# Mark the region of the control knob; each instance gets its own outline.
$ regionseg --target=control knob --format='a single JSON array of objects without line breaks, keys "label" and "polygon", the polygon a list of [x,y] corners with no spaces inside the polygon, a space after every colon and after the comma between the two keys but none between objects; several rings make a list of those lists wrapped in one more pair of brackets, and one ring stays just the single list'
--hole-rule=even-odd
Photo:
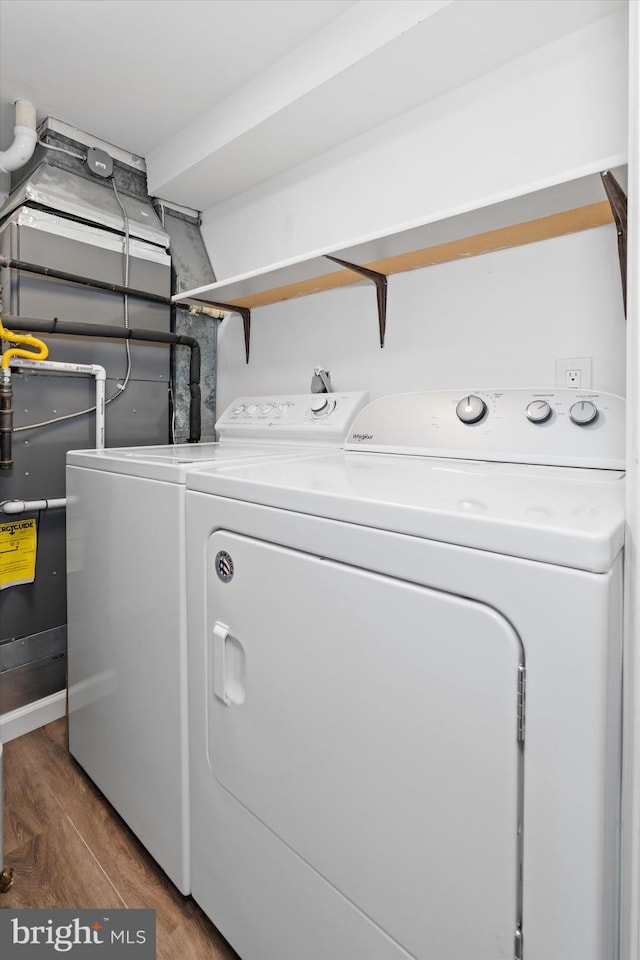
[{"label": "control knob", "polygon": [[572,405],[569,411],[570,418],[575,425],[584,426],[594,423],[598,417],[598,410],[595,404],[590,401],[578,401]]},{"label": "control knob", "polygon": [[529,421],[533,423],[540,424],[546,422],[551,416],[552,410],[550,404],[544,400],[537,400],[530,402],[526,408],[526,415]]},{"label": "control knob", "polygon": [[328,416],[335,408],[336,404],[334,400],[330,400],[326,394],[319,394],[311,401],[310,412],[312,417],[318,419]]},{"label": "control knob", "polygon": [[484,416],[487,410],[486,403],[479,397],[475,395],[470,395],[460,400],[456,407],[456,413],[461,422],[468,424],[473,424],[479,422]]},{"label": "control knob", "polygon": [[245,411],[245,405],[243,404],[239,404],[233,408],[232,413],[231,411],[231,416],[237,416],[241,414],[241,413]]}]

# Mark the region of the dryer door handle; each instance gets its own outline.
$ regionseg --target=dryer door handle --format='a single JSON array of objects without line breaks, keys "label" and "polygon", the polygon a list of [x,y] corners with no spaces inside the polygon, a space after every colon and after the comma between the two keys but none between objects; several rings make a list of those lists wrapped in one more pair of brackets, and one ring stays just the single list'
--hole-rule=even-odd
[{"label": "dryer door handle", "polygon": [[246,681],[245,652],[243,646],[235,637],[230,634],[230,627],[220,622],[216,622],[213,630],[212,641],[212,668],[213,672],[212,685],[214,694],[226,707],[232,704],[238,706],[244,703],[246,694]]},{"label": "dryer door handle", "polygon": [[231,702],[225,691],[226,663],[226,643],[229,632],[229,628],[224,624],[216,622],[213,631],[213,689],[214,695],[220,699],[226,706]]}]

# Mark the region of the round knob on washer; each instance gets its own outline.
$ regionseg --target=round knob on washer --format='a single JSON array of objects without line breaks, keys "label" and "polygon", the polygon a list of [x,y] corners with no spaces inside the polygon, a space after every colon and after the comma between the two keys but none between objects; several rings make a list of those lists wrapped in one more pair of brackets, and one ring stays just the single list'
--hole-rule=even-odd
[{"label": "round knob on washer", "polygon": [[327,416],[332,412],[335,407],[335,401],[330,400],[326,394],[320,394],[311,401],[310,410],[311,416],[315,418],[322,418]]},{"label": "round knob on washer", "polygon": [[552,410],[550,404],[546,401],[540,400],[530,402],[526,408],[526,416],[530,422],[538,424],[546,422],[551,416]]},{"label": "round knob on washer", "polygon": [[261,408],[261,412],[264,416],[265,415],[269,414],[274,408],[274,403],[267,403]]},{"label": "round knob on washer", "polygon": [[257,404],[250,404],[246,406],[246,412],[248,415],[252,415],[256,412],[257,408]]},{"label": "round knob on washer", "polygon": [[245,406],[244,404],[240,404],[235,407],[234,408],[231,413],[232,416],[237,416],[241,413],[245,411]]},{"label": "round knob on washer", "polygon": [[484,416],[487,410],[486,403],[479,397],[475,395],[469,395],[461,400],[456,407],[456,413],[461,422],[468,424],[473,424],[479,422]]},{"label": "round knob on washer", "polygon": [[590,401],[578,401],[572,405],[569,411],[570,418],[575,425],[584,426],[594,423],[598,417],[598,410],[595,404]]}]

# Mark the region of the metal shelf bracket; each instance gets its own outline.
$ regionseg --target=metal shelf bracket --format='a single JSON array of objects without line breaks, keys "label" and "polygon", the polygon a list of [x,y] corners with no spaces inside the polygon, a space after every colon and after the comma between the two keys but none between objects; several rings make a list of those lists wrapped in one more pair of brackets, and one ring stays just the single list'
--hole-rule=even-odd
[{"label": "metal shelf bracket", "polygon": [[387,277],[379,272],[370,269],[366,267],[359,266],[330,255],[325,255],[326,258],[372,281],[376,285],[378,317],[380,344],[381,349],[384,345],[386,326],[387,296]]},{"label": "metal shelf bracket", "polygon": [[627,198],[621,186],[610,171],[604,171],[600,175],[612,212],[616,225],[618,241],[618,250],[622,287],[623,300],[625,316],[627,312]]},{"label": "metal shelf bracket", "polygon": [[189,302],[201,303],[224,311],[236,313],[242,316],[244,332],[245,358],[246,365],[249,363],[250,345],[251,312],[249,308],[197,298],[189,298]]}]

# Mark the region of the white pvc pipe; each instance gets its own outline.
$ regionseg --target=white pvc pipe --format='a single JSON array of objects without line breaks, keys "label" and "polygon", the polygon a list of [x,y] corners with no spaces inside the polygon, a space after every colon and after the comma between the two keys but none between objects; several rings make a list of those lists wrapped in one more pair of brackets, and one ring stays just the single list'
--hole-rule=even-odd
[{"label": "white pvc pipe", "polygon": [[14,141],[7,151],[0,151],[0,171],[7,173],[14,171],[26,164],[33,154],[37,142],[36,123],[36,109],[29,101],[19,100],[15,103],[16,111],[16,123],[14,127]]},{"label": "white pvc pipe", "polygon": [[105,437],[105,407],[106,373],[105,368],[99,365],[52,361],[32,361],[20,358],[13,358],[9,361],[11,367],[36,371],[45,370],[71,374],[87,374],[95,377],[96,381],[96,449],[104,449]]},{"label": "white pvc pipe", "polygon": [[[99,365],[52,361],[32,361],[21,358],[11,358],[10,367],[35,371],[52,371],[70,374],[85,374],[94,376],[96,380],[96,449],[104,449],[105,431],[105,406],[106,372],[105,368]],[[0,513],[13,515],[31,511],[55,509],[66,507],[66,498],[27,501],[21,500],[7,500],[0,503]]]},{"label": "white pvc pipe", "polygon": [[45,499],[28,501],[22,500],[8,500],[0,502],[0,513],[11,515],[19,514],[32,511],[42,510],[59,509],[66,506],[66,498],[59,498],[55,499]]}]

